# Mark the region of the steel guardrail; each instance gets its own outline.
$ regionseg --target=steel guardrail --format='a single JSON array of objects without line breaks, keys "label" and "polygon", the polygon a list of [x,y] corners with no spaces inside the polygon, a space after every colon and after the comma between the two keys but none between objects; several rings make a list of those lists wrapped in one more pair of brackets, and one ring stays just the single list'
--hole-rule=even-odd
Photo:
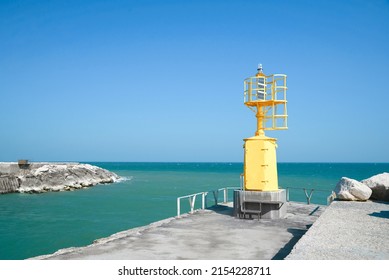
[{"label": "steel guardrail", "polygon": [[[183,196],[177,198],[177,217],[181,217],[181,200],[188,199],[190,209],[189,213],[194,213],[194,211],[200,209],[204,210],[204,209],[208,208],[207,201],[207,197],[211,192],[213,195],[214,205],[218,205],[221,203],[225,203],[230,202],[230,198],[228,194],[228,190],[234,190],[243,189],[240,187],[224,187],[219,189],[202,192],[197,193]],[[329,190],[314,188],[306,188],[286,187],[287,196],[287,200],[289,203],[290,190],[301,190],[305,193],[306,203],[309,205],[311,202],[312,196],[314,192],[325,192],[331,194],[327,198],[327,206],[334,200],[336,196],[334,192]],[[198,196],[201,196],[201,208],[196,208],[195,202]],[[219,194],[223,192],[223,198],[221,202],[219,199]]]}]

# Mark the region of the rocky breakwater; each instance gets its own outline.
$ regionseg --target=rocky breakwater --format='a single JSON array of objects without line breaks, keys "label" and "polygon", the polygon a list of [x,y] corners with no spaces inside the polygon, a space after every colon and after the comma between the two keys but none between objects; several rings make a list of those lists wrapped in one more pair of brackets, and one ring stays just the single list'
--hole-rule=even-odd
[{"label": "rocky breakwater", "polygon": [[39,193],[51,191],[68,191],[93,186],[99,184],[104,184],[116,182],[121,178],[118,175],[102,168],[88,164],[72,163],[31,163],[27,165],[21,166],[16,163],[0,163],[0,194],[15,192],[24,193]]}]

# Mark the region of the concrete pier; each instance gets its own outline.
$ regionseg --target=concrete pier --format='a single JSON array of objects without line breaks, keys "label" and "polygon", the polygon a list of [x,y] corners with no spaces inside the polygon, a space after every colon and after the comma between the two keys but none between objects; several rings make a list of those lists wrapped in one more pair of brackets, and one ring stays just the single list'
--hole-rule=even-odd
[{"label": "concrete pier", "polygon": [[254,219],[250,220],[234,218],[232,214],[232,205],[219,206],[209,210],[202,210],[194,213],[167,219],[142,227],[132,229],[115,234],[109,237],[97,240],[91,245],[84,247],[63,249],[51,255],[38,256],[32,259],[53,259],[66,260],[74,259],[105,260],[150,260],[159,259],[178,260],[182,259],[197,260],[218,259],[235,260],[278,260],[282,259],[291,260],[389,260],[389,244],[386,239],[389,231],[389,203],[369,201],[365,202],[345,201],[334,201],[331,205],[327,206],[310,205],[288,202],[288,210],[284,219]]},{"label": "concrete pier", "polygon": [[389,226],[389,202],[368,201],[364,202],[348,201],[334,201],[319,218],[302,238],[298,242],[291,253],[286,259],[291,260],[389,260],[389,244],[388,240]]},{"label": "concrete pier", "polygon": [[285,218],[272,220],[258,219],[247,220],[234,218],[232,204],[215,207],[209,210],[202,210],[194,213],[167,219],[145,226],[118,233],[107,238],[98,240],[86,247],[64,249],[50,255],[36,257],[35,259],[63,259],[118,260],[189,259],[226,259],[249,260],[253,259],[260,260],[283,259],[288,255],[294,245],[323,212],[326,206],[310,205],[288,202],[288,209]]}]

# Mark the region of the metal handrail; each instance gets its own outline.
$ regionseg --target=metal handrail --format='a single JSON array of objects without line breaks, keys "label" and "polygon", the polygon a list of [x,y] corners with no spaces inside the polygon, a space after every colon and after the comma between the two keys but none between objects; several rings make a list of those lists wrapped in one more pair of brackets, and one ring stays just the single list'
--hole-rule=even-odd
[{"label": "metal handrail", "polygon": [[[237,187],[223,187],[225,188],[221,188],[214,190],[192,194],[184,196],[178,197],[177,200],[177,217],[180,217],[181,213],[181,200],[187,198],[189,203],[190,211],[189,213],[194,213],[196,197],[201,195],[202,198],[201,209],[204,209],[208,207],[206,198],[209,193],[213,193],[213,198],[215,202],[215,205],[219,205],[220,203],[226,203],[229,201],[228,190],[233,189],[240,189]],[[223,191],[223,201],[221,202],[219,200],[219,193]]]},{"label": "metal handrail", "polygon": [[220,188],[216,190],[208,191],[207,193],[213,192],[212,193],[214,198],[215,204],[216,205],[220,204],[219,203],[219,194],[222,190],[223,194],[223,199],[222,203],[227,203],[229,200],[228,194],[228,190],[236,189],[240,189],[237,187],[223,187],[225,188]]},{"label": "metal handrail", "polygon": [[180,197],[177,198],[177,216],[180,217],[181,203],[181,199],[188,198],[190,209],[190,213],[192,213],[194,212],[195,202],[197,195],[201,195],[202,197],[202,209],[205,209],[205,197],[207,193],[208,192],[199,192],[201,193],[197,193]]},{"label": "metal handrail", "polygon": [[[181,217],[181,200],[187,198],[189,203],[190,209],[190,213],[194,213],[195,209],[195,203],[197,196],[201,196],[202,201],[201,205],[201,209],[208,208],[207,201],[207,196],[211,193],[213,194],[213,198],[216,206],[221,203],[225,203],[229,202],[228,190],[242,189],[242,187],[225,187],[214,190],[203,192],[182,196],[177,198],[177,217]],[[311,199],[314,191],[323,192],[330,192],[330,190],[311,188],[304,188],[286,187],[287,197],[287,201],[290,201],[289,196],[290,189],[295,190],[303,190],[305,194],[307,200],[307,204],[311,204]],[[329,205],[336,197],[335,193],[332,190],[331,193],[327,198],[327,205]],[[222,191],[223,197],[222,201],[219,200],[219,195]]]},{"label": "metal handrail", "polygon": [[[287,195],[287,201],[290,201],[289,196],[289,191],[290,189],[297,190],[303,190],[306,198],[307,200],[307,204],[309,205],[311,201],[312,196],[314,191],[325,192],[327,193],[331,191],[329,190],[313,188],[300,188],[290,187],[286,187]],[[331,193],[327,198],[327,205],[331,203],[334,199],[334,193],[332,190]]]}]

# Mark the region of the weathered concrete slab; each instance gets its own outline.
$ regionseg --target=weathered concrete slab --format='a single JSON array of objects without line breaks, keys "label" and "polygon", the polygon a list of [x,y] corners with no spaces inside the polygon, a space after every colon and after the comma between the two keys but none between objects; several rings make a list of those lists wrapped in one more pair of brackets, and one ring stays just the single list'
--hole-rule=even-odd
[{"label": "weathered concrete slab", "polygon": [[310,260],[389,260],[389,244],[388,240],[389,228],[389,203],[385,202],[376,202],[370,201],[364,202],[342,201],[334,201],[319,218],[304,236],[298,242],[291,253],[286,259],[295,260],[299,259]]},{"label": "weathered concrete slab", "polygon": [[263,260],[282,259],[288,255],[293,246],[325,209],[325,206],[298,204],[300,203],[288,203],[288,213],[284,219],[270,220],[250,220],[238,219],[232,216],[232,205],[216,207],[212,210],[204,210],[191,215],[186,215],[180,218],[171,218],[143,227],[133,229],[119,233],[107,238],[98,240],[94,244],[84,247],[63,249],[52,255],[40,256],[35,259],[64,259],[117,260],[136,259],[140,260],[165,259],[241,259],[245,260],[254,259]]}]

